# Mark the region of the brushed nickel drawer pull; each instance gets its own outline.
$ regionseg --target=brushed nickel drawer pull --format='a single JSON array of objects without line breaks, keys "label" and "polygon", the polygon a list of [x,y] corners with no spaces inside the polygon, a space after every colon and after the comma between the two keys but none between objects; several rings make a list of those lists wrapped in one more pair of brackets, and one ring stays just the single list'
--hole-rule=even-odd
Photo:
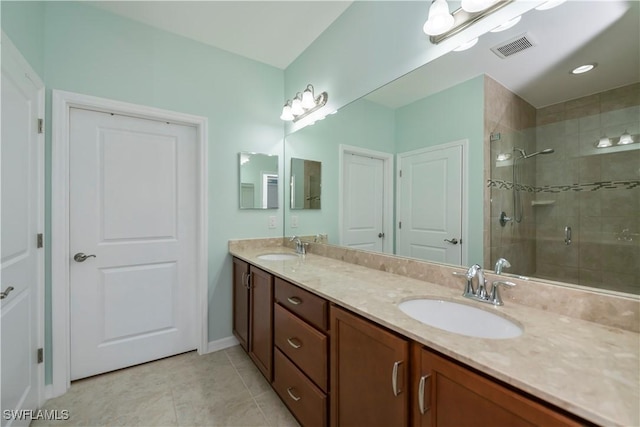
[{"label": "brushed nickel drawer pull", "polygon": [[393,366],[392,375],[392,387],[394,395],[395,396],[397,397],[401,391],[397,389],[397,384],[398,368],[402,361],[396,361]]},{"label": "brushed nickel drawer pull", "polygon": [[297,344],[294,342],[293,341],[294,339],[298,340],[295,338],[287,338],[287,343],[288,341],[289,345],[295,349],[301,348],[302,344]]},{"label": "brushed nickel drawer pull", "polygon": [[288,297],[287,300],[290,303],[294,305],[298,305],[302,303],[302,300],[297,297],[293,296],[295,297]]},{"label": "brushed nickel drawer pull", "polygon": [[290,386],[287,390],[287,392],[291,398],[295,401],[299,401],[301,398],[302,397],[296,396],[292,393],[293,388],[291,387]]},{"label": "brushed nickel drawer pull", "polygon": [[425,408],[425,403],[424,399],[425,395],[425,383],[431,376],[432,375],[429,374],[425,375],[420,378],[419,387],[419,397],[418,395],[420,413],[423,415],[428,411],[430,410],[430,402]]}]

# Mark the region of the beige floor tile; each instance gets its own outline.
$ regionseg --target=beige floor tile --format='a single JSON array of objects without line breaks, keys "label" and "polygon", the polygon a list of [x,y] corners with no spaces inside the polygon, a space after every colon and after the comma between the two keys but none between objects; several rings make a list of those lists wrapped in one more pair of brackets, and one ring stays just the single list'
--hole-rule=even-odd
[{"label": "beige floor tile", "polygon": [[299,427],[300,425],[273,390],[268,391],[255,397],[255,400],[268,422],[269,426],[278,427]]}]

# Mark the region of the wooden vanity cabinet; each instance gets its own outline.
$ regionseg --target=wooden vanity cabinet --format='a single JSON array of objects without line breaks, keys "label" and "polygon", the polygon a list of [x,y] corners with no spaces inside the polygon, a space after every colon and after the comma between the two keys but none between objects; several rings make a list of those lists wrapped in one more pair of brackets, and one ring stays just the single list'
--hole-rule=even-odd
[{"label": "wooden vanity cabinet", "polygon": [[330,402],[332,426],[375,426],[388,427],[409,425],[409,341],[341,308],[332,305],[330,309],[331,353],[330,363],[331,369],[331,391]]},{"label": "wooden vanity cabinet", "polygon": [[272,382],[273,357],[273,276],[262,270],[239,259],[233,258],[233,331],[242,346],[268,381]]},{"label": "wooden vanity cabinet", "polygon": [[328,351],[329,339],[327,334],[328,304],[324,299],[276,277],[275,282],[274,331],[275,356],[273,388],[300,423],[306,427],[315,426],[326,427],[328,423],[328,396],[329,389],[328,372]]},{"label": "wooden vanity cabinet", "polygon": [[412,427],[455,427],[466,426],[470,427],[501,426],[517,427],[532,426],[579,426],[584,424],[518,392],[489,379],[416,343],[412,347]]}]

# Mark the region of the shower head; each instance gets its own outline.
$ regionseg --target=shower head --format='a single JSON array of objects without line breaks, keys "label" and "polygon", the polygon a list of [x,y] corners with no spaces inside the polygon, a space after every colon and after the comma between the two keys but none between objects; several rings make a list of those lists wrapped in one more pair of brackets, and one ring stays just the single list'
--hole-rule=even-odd
[{"label": "shower head", "polygon": [[526,150],[518,148],[515,148],[512,150],[520,152],[521,156],[520,159],[525,159],[533,157],[542,154],[549,154],[554,153],[555,150],[550,148],[545,149],[531,154],[526,154]]},{"label": "shower head", "polygon": [[549,154],[554,153],[555,150],[550,148],[546,148],[548,149],[541,150],[541,151],[530,154],[524,156],[525,159],[528,158],[536,156],[542,154]]}]

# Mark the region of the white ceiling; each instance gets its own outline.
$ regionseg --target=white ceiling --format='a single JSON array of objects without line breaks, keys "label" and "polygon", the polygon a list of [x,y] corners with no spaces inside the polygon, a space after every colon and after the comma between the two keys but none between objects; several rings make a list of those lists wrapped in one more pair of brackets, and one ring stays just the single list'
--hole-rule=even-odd
[{"label": "white ceiling", "polygon": [[[517,26],[504,32],[484,34],[476,46],[465,52],[451,52],[367,96],[370,100],[396,108],[484,73],[519,95],[537,108],[640,81],[640,33],[639,2],[635,0],[571,0],[549,11],[528,11]],[[283,69],[290,64],[337,18],[351,5],[352,1],[323,0],[319,1],[237,1],[99,1],[90,3],[125,17]],[[525,32],[535,41],[536,46],[505,59],[498,58],[489,48]],[[580,76],[573,76],[568,73],[574,66],[593,61],[599,62],[595,71]]]},{"label": "white ceiling", "polygon": [[302,1],[237,1],[96,1],[91,4],[119,15],[252,59],[283,69],[299,56],[353,1],[338,0]]}]

